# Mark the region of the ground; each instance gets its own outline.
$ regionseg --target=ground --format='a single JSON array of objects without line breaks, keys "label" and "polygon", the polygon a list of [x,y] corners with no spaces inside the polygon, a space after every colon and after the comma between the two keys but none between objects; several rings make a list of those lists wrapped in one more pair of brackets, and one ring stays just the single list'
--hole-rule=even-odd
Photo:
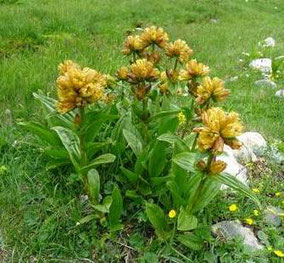
[{"label": "ground", "polygon": [[[209,65],[215,75],[225,80],[238,75],[238,81],[226,83],[232,94],[224,107],[240,112],[247,130],[260,132],[270,142],[284,139],[284,120],[283,100],[274,96],[275,90],[256,87],[254,83],[260,75],[247,69],[246,64],[241,62],[242,52],[255,53],[258,42],[270,36],[276,39],[277,44],[272,53],[277,56],[284,55],[284,5],[283,0],[180,0],[176,1],[168,0],[94,0],[22,0],[18,1],[0,0],[0,113],[9,109],[12,113],[14,123],[29,119],[40,119],[39,104],[33,100],[32,93],[40,89],[54,95],[57,66],[62,60],[70,59],[105,72],[114,73],[126,60],[120,52],[124,37],[137,26],[156,24],[165,28],[173,38],[181,38],[187,41],[195,52],[197,59]],[[76,189],[71,192],[64,176],[65,171],[56,176],[45,170],[46,161],[36,148],[29,144],[31,136],[15,124],[11,127],[5,126],[7,116],[2,114],[0,126],[0,205],[1,209],[0,226],[7,247],[0,252],[0,260],[6,253],[10,257],[5,262],[58,262],[72,258],[80,262],[89,262],[82,259],[88,256],[89,230],[75,226],[82,216],[84,204],[76,199]],[[274,198],[274,193],[283,191],[283,185],[277,183],[284,178],[272,166],[272,175],[277,174],[272,180],[267,180],[265,173],[253,182],[257,188],[259,183],[265,185],[261,194],[261,200],[266,203],[280,205],[282,197]],[[210,217],[209,221],[236,217],[228,212],[228,205],[233,202],[242,202],[241,198],[234,196],[224,201],[220,196],[220,206],[211,208],[217,214],[214,219]],[[271,245],[278,246],[277,236],[284,233],[271,228],[267,230],[271,236]],[[262,262],[260,261],[242,261],[242,257],[249,259],[249,255],[239,252],[240,257],[228,262]],[[243,220],[253,208],[249,203],[243,212],[237,215]],[[216,250],[216,258],[226,250],[233,251],[233,247]],[[97,250],[103,253],[109,250],[103,246]],[[118,244],[112,244],[114,253],[118,251]],[[193,254],[190,262],[196,262],[197,255]],[[134,245],[138,246],[139,241],[133,239]],[[114,262],[106,257],[103,262]],[[278,86],[284,84],[279,79]],[[271,262],[279,262],[274,257]]]}]

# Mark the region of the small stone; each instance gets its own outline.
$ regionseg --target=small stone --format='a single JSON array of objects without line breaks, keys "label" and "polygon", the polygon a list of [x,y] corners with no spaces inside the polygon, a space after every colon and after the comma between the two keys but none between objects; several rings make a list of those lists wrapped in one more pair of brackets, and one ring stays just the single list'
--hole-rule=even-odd
[{"label": "small stone", "polygon": [[275,94],[275,96],[276,96],[280,98],[284,98],[284,89],[280,89],[282,90],[278,90]]},{"label": "small stone", "polygon": [[267,147],[267,144],[265,140],[261,134],[256,132],[246,132],[239,136],[237,136],[237,139],[241,142],[247,147],[248,147],[253,150],[253,151],[258,150],[263,147]]},{"label": "small stone", "polygon": [[243,240],[244,245],[246,245],[249,249],[253,251],[260,250],[264,248],[255,236],[253,232],[250,228],[242,226],[240,222],[237,220],[233,221],[223,221],[213,225],[212,227],[212,231],[215,236],[226,241],[232,240],[236,238],[242,238]]},{"label": "small stone", "polygon": [[262,58],[260,59],[256,59],[252,61],[250,61],[252,62],[248,65],[252,68],[256,70],[258,70],[264,73],[270,73],[272,70],[272,60],[268,58]]},{"label": "small stone", "polygon": [[280,216],[281,215],[283,214],[283,210],[277,207],[269,206],[264,211],[264,222],[269,225],[271,225],[277,227],[281,226],[282,220]]},{"label": "small stone", "polygon": [[218,23],[218,20],[214,18],[212,18],[211,20],[210,18],[210,23],[214,23],[214,24]]},{"label": "small stone", "polygon": [[275,39],[271,37],[266,38],[263,42],[263,46],[266,47],[275,47],[276,43]]},{"label": "small stone", "polygon": [[259,80],[255,81],[255,85],[259,87],[264,87],[273,88],[273,89],[277,88],[277,86],[275,82],[271,81],[268,79],[261,79],[263,80]]}]

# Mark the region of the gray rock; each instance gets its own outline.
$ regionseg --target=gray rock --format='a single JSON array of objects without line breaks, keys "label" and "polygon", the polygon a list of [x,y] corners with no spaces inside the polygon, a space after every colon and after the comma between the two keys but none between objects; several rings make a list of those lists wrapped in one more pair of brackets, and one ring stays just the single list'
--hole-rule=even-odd
[{"label": "gray rock", "polygon": [[213,225],[212,227],[212,231],[215,236],[221,239],[228,240],[232,240],[237,238],[241,238],[243,241],[244,245],[246,245],[249,249],[253,251],[260,250],[264,248],[260,243],[250,228],[242,226],[240,222],[237,220],[233,221],[223,221]]},{"label": "gray rock", "polygon": [[275,96],[282,98],[284,98],[284,89],[280,89],[282,90],[278,90],[275,94]]},{"label": "gray rock", "polygon": [[283,210],[277,207],[269,206],[264,211],[264,222],[269,225],[276,226],[274,227],[278,227],[282,224],[282,220],[280,216],[281,215],[283,215]]},{"label": "gray rock", "polygon": [[277,86],[275,82],[271,81],[268,79],[261,79],[263,80],[259,80],[255,81],[255,85],[259,87],[264,87],[273,88],[273,89],[277,88]]},{"label": "gray rock", "polygon": [[252,68],[256,70],[258,70],[264,73],[270,73],[272,70],[272,60],[268,58],[262,58],[260,59],[256,59],[252,61],[250,61],[252,62],[248,65]]}]

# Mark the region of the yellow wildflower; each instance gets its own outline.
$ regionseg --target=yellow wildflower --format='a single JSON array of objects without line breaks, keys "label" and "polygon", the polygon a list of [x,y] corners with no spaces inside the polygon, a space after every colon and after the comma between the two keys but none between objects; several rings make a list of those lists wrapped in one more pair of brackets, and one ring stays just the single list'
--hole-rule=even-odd
[{"label": "yellow wildflower", "polygon": [[117,71],[117,75],[118,79],[123,80],[127,80],[128,78],[128,68],[126,67],[122,67]]},{"label": "yellow wildflower", "polygon": [[186,65],[184,70],[181,70],[180,75],[180,80],[189,80],[195,77],[205,76],[209,74],[209,67],[201,63],[198,63],[196,59],[189,61]]},{"label": "yellow wildflower", "polygon": [[142,42],[139,36],[135,35],[136,36],[128,36],[126,40],[125,39],[124,47],[123,51],[122,51],[124,55],[129,55],[133,53],[141,51],[143,49]]},{"label": "yellow wildflower", "polygon": [[229,206],[229,210],[232,212],[236,212],[238,209],[237,205],[236,204],[232,204]]},{"label": "yellow wildflower", "polygon": [[59,71],[61,75],[56,79],[57,87],[58,101],[57,108],[60,113],[65,113],[77,107],[81,107],[86,105],[86,104],[95,102],[104,99],[104,88],[107,84],[105,76],[95,70],[89,68],[85,68],[81,69],[78,64],[74,63],[71,60],[59,65]]},{"label": "yellow wildflower", "polygon": [[218,174],[225,170],[227,166],[228,165],[224,162],[220,160],[215,160],[210,163],[209,172],[212,174]]},{"label": "yellow wildflower", "polygon": [[202,119],[204,127],[198,128],[196,130],[199,134],[197,142],[198,146],[202,151],[206,150],[210,150],[214,153],[219,153],[223,151],[224,143],[229,145],[235,149],[239,148],[241,145],[235,137],[241,134],[243,128],[238,114],[234,112],[227,114],[220,108],[212,108],[202,113]]},{"label": "yellow wildflower", "polygon": [[145,48],[153,44],[154,44],[162,48],[164,48],[165,47],[168,40],[169,40],[168,35],[162,28],[154,26],[153,26],[143,29],[145,30],[141,33],[140,38],[141,39],[143,48]]},{"label": "yellow wildflower", "polygon": [[159,71],[155,68],[154,67],[153,63],[150,62],[145,59],[140,59],[138,60],[130,66],[130,71],[128,75],[131,83],[137,83],[141,81],[153,81],[157,79],[159,75]]},{"label": "yellow wildflower", "polygon": [[259,211],[257,210],[253,210],[253,212],[255,216],[259,216]]},{"label": "yellow wildflower", "polygon": [[142,84],[138,84],[135,88],[135,94],[137,98],[137,99],[142,100],[145,98],[150,89],[150,88],[149,84],[147,87],[145,84],[141,83]]},{"label": "yellow wildflower", "polygon": [[202,104],[206,103],[211,97],[214,101],[221,101],[226,99],[229,94],[229,91],[224,87],[224,83],[221,79],[217,78],[216,77],[212,79],[210,77],[206,77],[203,79],[203,83],[199,86],[198,87],[196,93],[197,96],[196,101],[198,104]]},{"label": "yellow wildflower", "polygon": [[181,125],[182,125],[186,123],[186,118],[183,112],[181,112],[177,115],[180,126]]},{"label": "yellow wildflower", "polygon": [[248,219],[245,219],[245,222],[249,225],[253,225],[254,224],[254,220],[250,218],[246,218]]},{"label": "yellow wildflower", "polygon": [[174,218],[176,215],[176,211],[173,209],[169,211],[168,215],[170,218]]},{"label": "yellow wildflower", "polygon": [[253,188],[252,191],[255,193],[259,193],[261,191],[257,188]]},{"label": "yellow wildflower", "polygon": [[192,49],[189,47],[185,41],[179,39],[175,41],[175,42],[167,44],[165,48],[166,54],[167,56],[171,57],[175,57],[181,62],[186,62],[193,53]]},{"label": "yellow wildflower", "polygon": [[275,255],[279,257],[284,258],[284,253],[282,251],[278,250],[275,250],[273,251]]}]

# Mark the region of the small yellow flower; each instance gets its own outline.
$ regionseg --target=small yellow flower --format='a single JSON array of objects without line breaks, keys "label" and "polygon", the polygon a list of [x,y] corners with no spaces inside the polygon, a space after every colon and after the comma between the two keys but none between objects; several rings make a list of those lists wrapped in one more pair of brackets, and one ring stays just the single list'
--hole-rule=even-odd
[{"label": "small yellow flower", "polygon": [[121,67],[117,72],[117,75],[118,79],[122,80],[126,80],[128,79],[128,75],[129,71],[128,73],[128,68],[124,66],[125,67]]},{"label": "small yellow flower", "polygon": [[198,63],[196,59],[192,60],[190,60],[186,65],[184,70],[181,70],[180,75],[180,80],[184,81],[185,80],[187,81],[195,77],[200,77],[208,75],[210,71],[208,66],[205,65],[201,63]]},{"label": "small yellow flower", "polygon": [[281,192],[276,192],[278,193],[275,193],[276,198],[277,197],[281,196]]},{"label": "small yellow flower", "polygon": [[165,48],[166,52],[166,55],[170,57],[176,57],[180,62],[184,62],[188,61],[189,57],[191,56],[193,52],[191,48],[189,48],[189,47],[185,41],[179,39],[175,41],[175,42],[167,44]]},{"label": "small yellow flower", "polygon": [[282,251],[278,250],[274,250],[273,252],[275,252],[273,253],[279,257],[284,258],[284,253]]},{"label": "small yellow flower", "polygon": [[254,215],[257,216],[259,215],[259,211],[257,210],[253,210]]},{"label": "small yellow flower", "polygon": [[254,220],[250,218],[246,218],[248,219],[245,219],[245,222],[249,225],[253,225],[254,224]]},{"label": "small yellow flower", "polygon": [[236,212],[238,210],[238,206],[236,204],[232,204],[229,206],[229,210],[232,212]]},{"label": "small yellow flower", "polygon": [[220,160],[215,160],[211,162],[210,165],[209,170],[211,174],[218,174],[225,170],[227,166],[228,165],[224,162]]},{"label": "small yellow flower", "polygon": [[143,29],[145,30],[141,33],[140,38],[141,39],[143,48],[145,48],[153,44],[154,44],[162,48],[163,48],[166,46],[168,39],[169,41],[168,34],[160,27],[153,26]]},{"label": "small yellow flower", "polygon": [[185,124],[186,120],[186,118],[183,112],[181,112],[177,115],[180,126],[181,125]]},{"label": "small yellow flower", "polygon": [[176,215],[176,211],[173,209],[169,211],[168,215],[170,218],[174,218]]},{"label": "small yellow flower", "polygon": [[135,35],[137,36],[128,36],[126,40],[125,39],[124,47],[123,51],[122,51],[124,55],[129,55],[133,53],[141,51],[143,47],[142,44],[142,42],[139,36]]},{"label": "small yellow flower", "polygon": [[252,191],[255,193],[259,193],[261,191],[257,188],[253,188]]}]

